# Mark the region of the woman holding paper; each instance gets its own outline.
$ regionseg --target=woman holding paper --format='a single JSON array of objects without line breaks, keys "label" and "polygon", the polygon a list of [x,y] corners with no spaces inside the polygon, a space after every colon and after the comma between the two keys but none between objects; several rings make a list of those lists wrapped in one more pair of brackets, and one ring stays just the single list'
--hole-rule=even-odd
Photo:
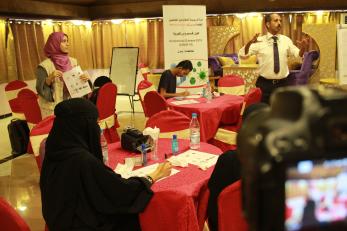
[{"label": "woman holding paper", "polygon": [[47,139],[45,156],[41,170],[40,183],[43,216],[50,231],[76,230],[98,230],[136,231],[140,230],[138,214],[146,208],[153,195],[151,187],[154,182],[162,178],[170,175],[172,166],[169,162],[162,163],[151,173],[144,177],[131,177],[126,180],[104,164],[100,142],[100,129],[97,122],[98,116],[98,110],[92,102],[81,98],[73,98],[60,103],[55,107],[54,112],[56,117],[51,131]]},{"label": "woman holding paper", "polygon": [[[37,73],[36,89],[39,95],[39,102],[43,118],[49,115],[53,114],[53,111],[56,104],[71,97],[65,85],[62,77],[64,72],[68,71],[77,66],[77,60],[73,58],[68,56],[68,52],[69,44],[67,35],[61,32],[54,32],[50,34],[44,47],[44,51],[47,58],[42,62],[38,65],[36,73]],[[83,73],[79,78],[84,81],[88,81],[89,77]]]}]

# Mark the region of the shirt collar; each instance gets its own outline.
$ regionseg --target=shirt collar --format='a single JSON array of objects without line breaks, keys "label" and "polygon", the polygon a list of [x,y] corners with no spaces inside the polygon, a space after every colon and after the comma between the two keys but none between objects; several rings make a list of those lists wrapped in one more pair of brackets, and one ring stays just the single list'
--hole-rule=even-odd
[{"label": "shirt collar", "polygon": [[280,38],[280,34],[274,35],[268,32],[267,32],[266,36],[267,40],[272,40],[272,37],[275,36],[276,36],[278,41]]}]

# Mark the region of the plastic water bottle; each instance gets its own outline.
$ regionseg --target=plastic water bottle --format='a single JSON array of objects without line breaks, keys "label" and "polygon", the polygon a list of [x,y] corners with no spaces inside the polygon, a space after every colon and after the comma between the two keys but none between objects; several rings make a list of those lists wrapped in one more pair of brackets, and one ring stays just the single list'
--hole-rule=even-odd
[{"label": "plastic water bottle", "polygon": [[146,166],[147,164],[147,155],[146,144],[142,143],[144,144],[141,144],[142,161],[143,166]]},{"label": "plastic water bottle", "polygon": [[192,119],[190,123],[190,148],[192,149],[196,149],[200,148],[200,128],[196,113],[192,113]]},{"label": "plastic water bottle", "polygon": [[202,90],[202,97],[206,98],[206,88],[205,86]]},{"label": "plastic water bottle", "polygon": [[173,155],[177,155],[179,151],[178,141],[177,139],[177,135],[174,134],[172,138],[172,153]]},{"label": "plastic water bottle", "polygon": [[102,150],[103,161],[106,166],[108,163],[108,148],[107,141],[103,133],[103,131],[101,128],[100,133],[100,142]]},{"label": "plastic water bottle", "polygon": [[211,103],[212,97],[211,86],[209,81],[208,80],[206,87],[206,96],[208,104],[210,101]]}]

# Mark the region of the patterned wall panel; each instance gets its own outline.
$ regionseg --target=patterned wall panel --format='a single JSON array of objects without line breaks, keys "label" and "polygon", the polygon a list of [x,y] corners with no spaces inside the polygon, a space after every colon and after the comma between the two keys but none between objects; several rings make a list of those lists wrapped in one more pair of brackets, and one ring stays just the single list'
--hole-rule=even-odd
[{"label": "patterned wall panel", "polygon": [[209,54],[210,56],[224,53],[225,46],[226,46],[230,39],[239,34],[240,32],[239,28],[232,26],[210,26],[212,27],[208,27],[208,40]]},{"label": "patterned wall panel", "polygon": [[335,78],[336,76],[335,68],[336,56],[336,23],[331,23],[329,24],[303,24],[302,31],[307,34],[311,36],[316,42],[319,48],[320,52],[320,58],[319,65],[316,71],[310,79],[310,83],[318,83],[321,78]]}]

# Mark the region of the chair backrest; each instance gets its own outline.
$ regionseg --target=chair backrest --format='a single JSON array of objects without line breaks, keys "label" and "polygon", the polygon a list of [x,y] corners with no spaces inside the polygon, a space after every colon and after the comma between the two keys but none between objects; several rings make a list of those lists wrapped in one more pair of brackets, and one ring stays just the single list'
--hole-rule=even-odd
[{"label": "chair backrest", "polygon": [[0,197],[0,218],[1,230],[18,231],[30,231],[29,227],[24,220],[16,211],[7,201]]},{"label": "chair backrest", "polygon": [[224,76],[218,80],[218,91],[221,93],[235,95],[244,95],[245,93],[245,82],[243,78],[241,76],[237,75],[226,75],[228,76]]},{"label": "chair backrest", "polygon": [[99,114],[99,119],[98,121],[100,128],[104,129],[104,135],[108,143],[112,143],[120,140],[116,129],[119,125],[115,114],[116,108],[117,86],[112,83],[107,83],[101,87],[99,91],[97,99],[96,104]]},{"label": "chair backrest", "polygon": [[244,100],[241,111],[240,112],[240,118],[238,124],[239,129],[242,123],[242,116],[245,110],[248,106],[253,104],[258,103],[261,101],[262,93],[261,89],[256,87],[257,88],[251,88],[248,93],[244,96]]},{"label": "chair backrest", "polygon": [[312,63],[319,58],[319,52],[314,50],[312,51],[306,52],[304,55],[303,62],[299,73],[297,77],[296,78],[296,85],[302,85],[307,84],[308,80],[312,73]]},{"label": "chair backrest", "polygon": [[162,138],[172,138],[172,135],[175,134],[179,137],[177,138],[185,139],[189,139],[189,132],[190,118],[185,115],[184,114],[174,110],[165,110],[158,113],[157,113],[148,119],[146,123],[146,127],[153,127],[151,128],[157,127],[160,129],[160,133],[159,137]]},{"label": "chair backrest", "polygon": [[40,173],[41,171],[43,162],[45,157],[46,145],[47,138],[44,138],[41,142],[39,148],[39,155],[35,157],[36,159],[37,165]]},{"label": "chair backrest", "polygon": [[27,122],[30,129],[34,126],[32,125],[38,124],[42,119],[41,111],[38,102],[38,97],[36,93],[29,89],[26,89],[26,88],[19,91],[18,96],[19,101],[25,116],[25,118]]},{"label": "chair backrest", "polygon": [[55,117],[56,116],[52,115],[47,117],[41,121],[32,128],[30,132],[30,141],[32,148],[33,154],[36,156],[40,155],[39,154],[40,145],[43,139],[47,138],[47,137],[53,125],[53,124]]},{"label": "chair backrest", "polygon": [[248,231],[248,225],[245,219],[242,214],[241,185],[241,181],[239,180],[230,185],[223,189],[223,190],[218,197],[218,227],[219,231]]},{"label": "chair backrest", "polygon": [[305,52],[304,55],[303,62],[300,71],[306,71],[310,72],[312,68],[312,63],[319,58],[319,52],[315,50],[311,50],[313,51]]},{"label": "chair backrest", "polygon": [[16,80],[9,82],[5,87],[5,94],[12,112],[14,117],[21,119],[24,119],[24,116],[23,111],[20,105],[19,101],[17,97],[19,91],[22,89],[27,87],[27,84],[23,81],[17,80]]},{"label": "chair backrest", "polygon": [[114,115],[115,112],[117,92],[117,87],[115,84],[111,83],[105,83],[99,90],[96,105],[98,109],[99,115],[99,120],[102,120],[109,117]]},{"label": "chair backrest", "polygon": [[259,88],[251,88],[248,93],[244,96],[244,100],[246,105],[245,105],[246,107],[250,105],[255,103],[259,103],[261,101],[262,93],[261,89]]},{"label": "chair backrest", "polygon": [[140,100],[145,116],[145,117],[149,117],[145,106],[143,102],[144,100],[144,96],[145,96],[147,92],[152,91],[156,91],[156,90],[153,84],[150,82],[146,80],[142,80],[138,85],[137,91],[139,95]]},{"label": "chair backrest", "polygon": [[305,52],[303,58],[303,62],[300,70],[298,71],[291,71],[287,79],[287,84],[290,85],[304,85],[308,83],[309,78],[312,74],[312,63],[319,58],[319,52],[314,50],[313,51]]},{"label": "chair backrest", "polygon": [[167,110],[167,103],[164,97],[163,97],[156,91],[148,91],[144,97],[144,105],[146,109],[147,116],[150,117],[159,112],[165,110]]}]

